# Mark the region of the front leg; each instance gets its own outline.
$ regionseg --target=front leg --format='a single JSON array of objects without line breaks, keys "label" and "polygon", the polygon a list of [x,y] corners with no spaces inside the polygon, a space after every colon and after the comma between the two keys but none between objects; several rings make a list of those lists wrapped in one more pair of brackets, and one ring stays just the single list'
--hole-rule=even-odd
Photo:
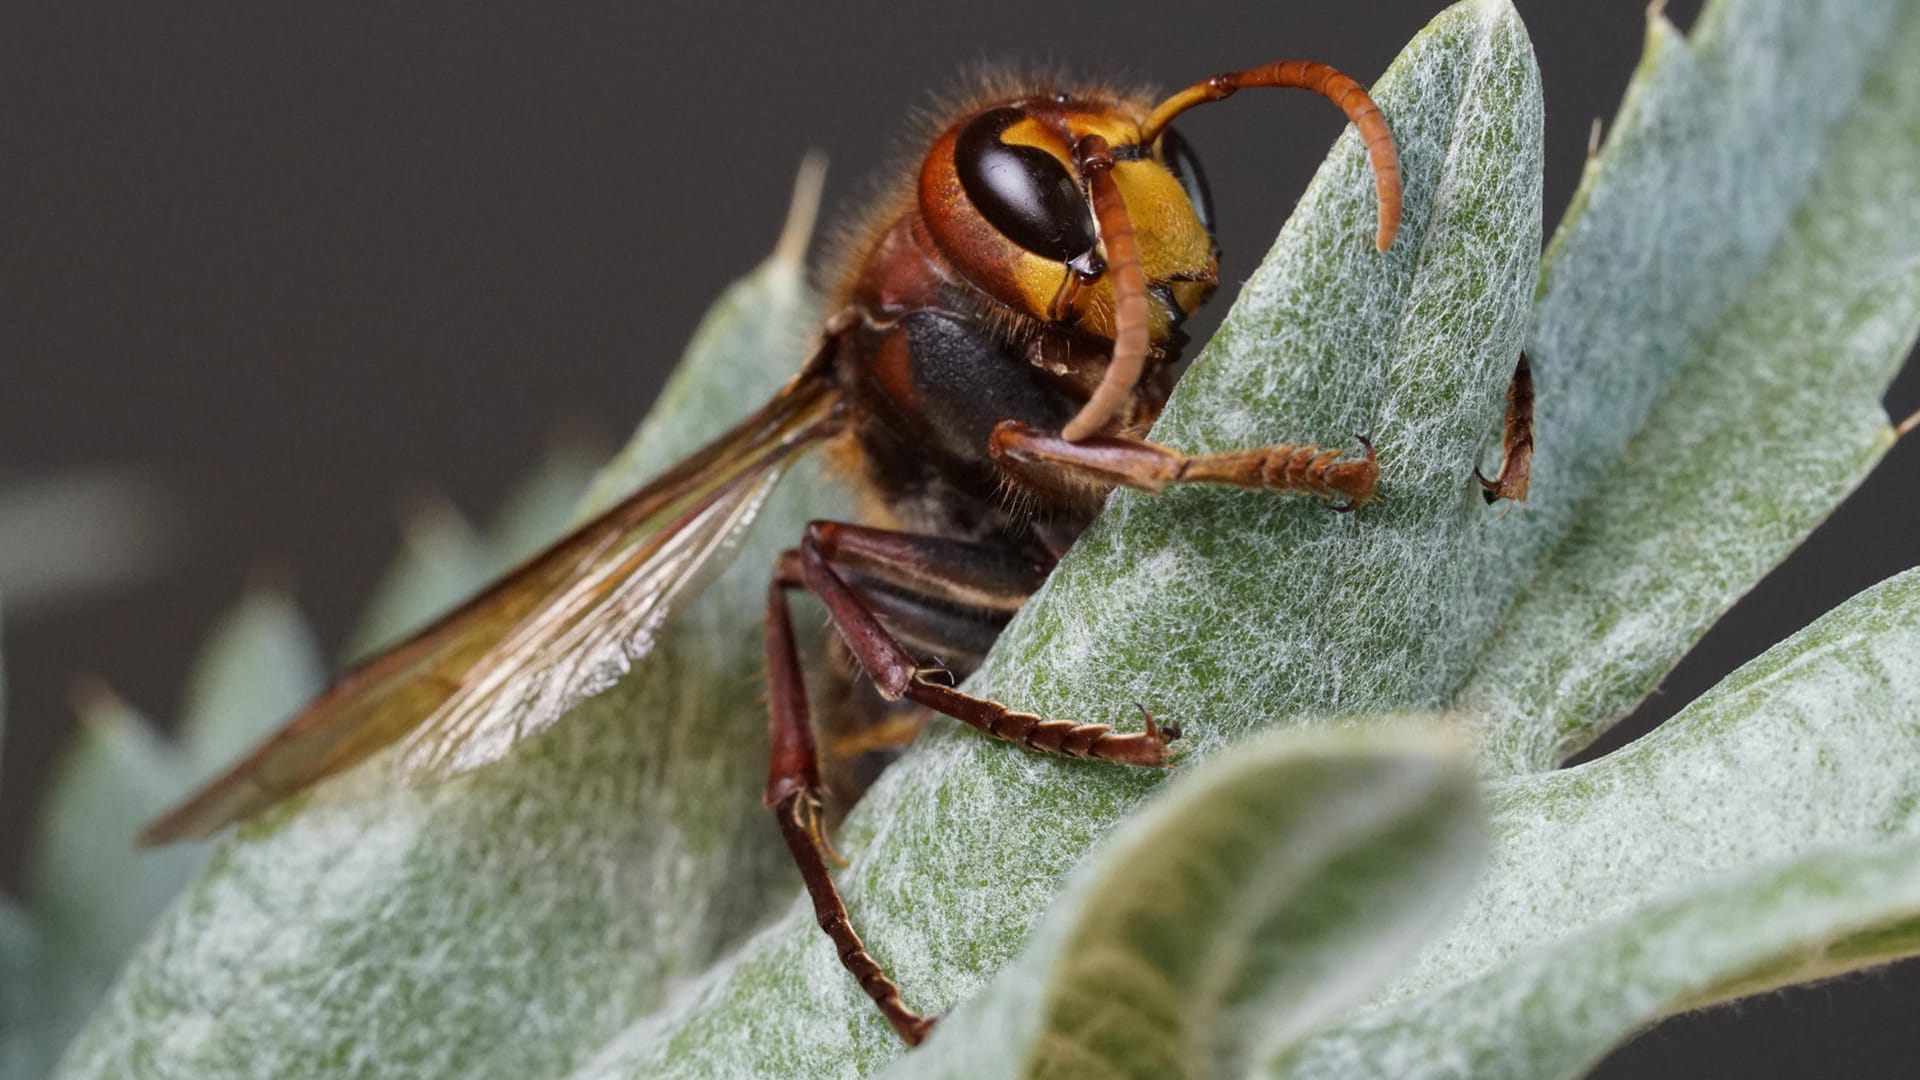
[{"label": "front leg", "polygon": [[1059,434],[1041,431],[1011,419],[996,426],[988,447],[996,464],[1018,481],[1042,490],[1072,496],[1121,485],[1156,494],[1175,482],[1210,482],[1250,488],[1315,495],[1337,503],[1337,509],[1352,509],[1372,499],[1380,475],[1372,445],[1362,436],[1363,454],[1358,460],[1346,458],[1344,452],[1311,445],[1287,445],[1192,456],[1153,442],[1121,436],[1097,436],[1072,443]]},{"label": "front leg", "polygon": [[934,1023],[905,1004],[898,988],[867,949],[854,927],[832,878],[822,810],[824,794],[807,701],[785,592],[802,584],[796,579],[777,574],[769,588],[765,620],[771,754],[764,804],[774,812],[782,836],[798,868],[814,908],[817,923],[833,943],[840,960],[897,1034],[910,1045],[918,1045]]}]

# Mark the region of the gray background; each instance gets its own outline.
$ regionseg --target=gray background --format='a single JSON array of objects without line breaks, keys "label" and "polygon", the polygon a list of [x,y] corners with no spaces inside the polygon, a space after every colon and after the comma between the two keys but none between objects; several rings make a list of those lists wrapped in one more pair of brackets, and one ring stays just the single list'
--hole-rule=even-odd
[{"label": "gray background", "polygon": [[[16,881],[28,816],[52,753],[72,727],[63,698],[75,675],[102,674],[152,716],[170,715],[198,638],[263,562],[286,568],[303,605],[333,648],[396,547],[395,511],[407,494],[430,486],[483,513],[565,424],[620,438],[643,412],[705,303],[770,247],[797,157],[810,146],[832,153],[829,210],[856,207],[861,180],[896,150],[904,114],[978,59],[1044,60],[1173,86],[1223,69],[1292,56],[1327,60],[1370,82],[1439,1],[1290,4],[872,4],[822,8],[424,0],[405,5],[19,0],[0,9],[0,298],[0,482],[72,467],[134,463],[166,482],[189,511],[190,540],[164,575],[6,630],[11,712],[0,798],[0,866]],[[1910,965],[1668,1023],[1614,1057],[1606,1076],[1859,1076],[1920,1074],[1920,979]],[[1630,728],[1642,731],[1738,663],[1861,588],[1920,560],[1920,452],[1909,446],[1714,633]],[[1326,103],[1300,94],[1250,96],[1181,122],[1209,170],[1222,223],[1227,295],[1264,249],[1342,122]],[[1592,117],[1610,115],[1638,54],[1642,5],[1636,0],[1562,4],[1521,1],[1539,51],[1549,106],[1547,208],[1551,225],[1573,190]],[[1889,401],[1898,416],[1920,403],[1920,381],[1909,375]],[[1683,25],[1699,4],[1674,4]]]}]

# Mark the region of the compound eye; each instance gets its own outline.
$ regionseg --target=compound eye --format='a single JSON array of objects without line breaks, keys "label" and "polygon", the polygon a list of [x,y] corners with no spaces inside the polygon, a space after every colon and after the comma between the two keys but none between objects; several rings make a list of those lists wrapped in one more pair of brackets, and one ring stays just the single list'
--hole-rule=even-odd
[{"label": "compound eye", "polygon": [[1163,162],[1179,181],[1203,227],[1211,233],[1214,228],[1213,206],[1207,180],[1189,143],[1172,128],[1167,128],[1159,138],[1159,151]]},{"label": "compound eye", "polygon": [[955,143],[955,164],[964,192],[986,221],[1019,246],[1051,260],[1065,264],[1093,249],[1097,240],[1089,207],[1074,179],[1060,161],[1040,148],[1002,143],[1001,133],[1025,116],[1018,108],[1005,107],[988,111],[966,124]]}]

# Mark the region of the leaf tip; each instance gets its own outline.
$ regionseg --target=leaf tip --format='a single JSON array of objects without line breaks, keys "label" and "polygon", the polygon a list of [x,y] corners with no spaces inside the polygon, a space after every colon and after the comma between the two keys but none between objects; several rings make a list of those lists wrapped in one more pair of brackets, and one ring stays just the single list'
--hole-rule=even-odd
[{"label": "leaf tip", "polygon": [[67,693],[69,708],[83,727],[93,731],[112,727],[124,721],[131,710],[105,680],[94,674],[81,674],[72,680]]},{"label": "leaf tip", "polygon": [[1666,14],[1667,0],[1649,0],[1644,13],[1646,25],[1646,52],[1651,53],[1656,45],[1675,39],[1681,39],[1685,37]]},{"label": "leaf tip", "polygon": [[1473,20],[1488,27],[1493,27],[1508,23],[1518,24],[1523,20],[1511,0],[1468,0],[1456,7],[1470,9]]},{"label": "leaf tip", "polygon": [[814,230],[821,202],[828,159],[824,151],[813,147],[803,156],[795,178],[787,216],[772,255],[774,261],[803,265]]}]

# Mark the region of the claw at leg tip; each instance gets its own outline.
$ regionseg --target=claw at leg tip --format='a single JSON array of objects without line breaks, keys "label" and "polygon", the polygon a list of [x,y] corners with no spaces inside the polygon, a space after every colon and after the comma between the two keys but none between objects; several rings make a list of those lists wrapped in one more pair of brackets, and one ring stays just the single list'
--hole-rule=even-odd
[{"label": "claw at leg tip", "polygon": [[1135,702],[1136,707],[1140,712],[1143,718],[1147,735],[1160,741],[1163,745],[1181,738],[1182,730],[1178,722],[1171,721],[1160,723],[1142,702]]}]

